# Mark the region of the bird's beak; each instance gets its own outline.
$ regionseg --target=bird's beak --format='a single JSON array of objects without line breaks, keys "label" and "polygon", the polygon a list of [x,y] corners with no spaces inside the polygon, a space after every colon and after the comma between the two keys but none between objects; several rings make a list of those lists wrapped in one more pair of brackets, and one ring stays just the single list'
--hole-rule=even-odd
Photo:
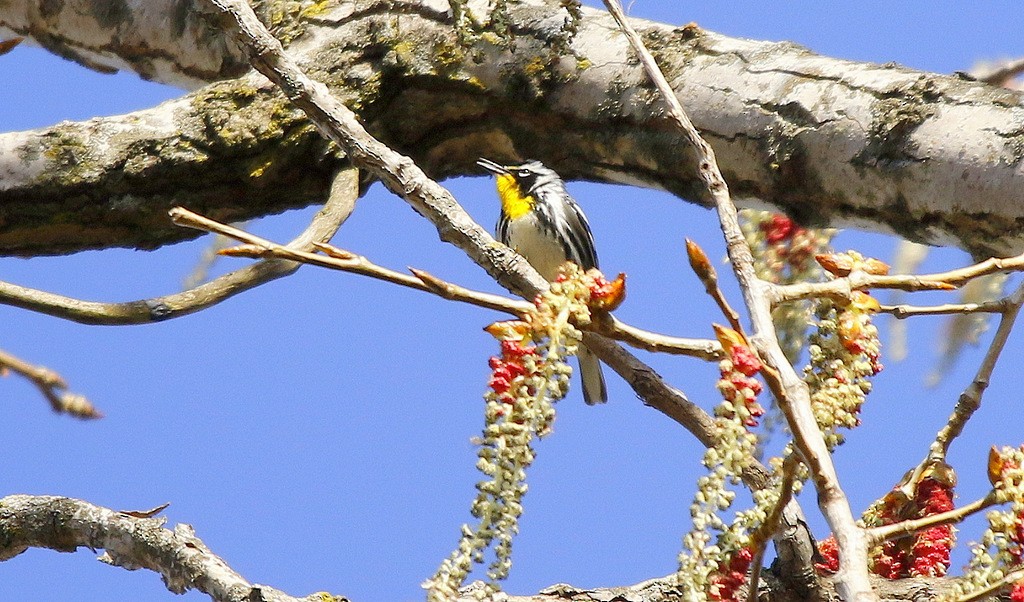
[{"label": "bird's beak", "polygon": [[476,162],[478,166],[482,167],[492,173],[498,175],[507,174],[510,172],[506,167],[484,158],[481,158]]}]

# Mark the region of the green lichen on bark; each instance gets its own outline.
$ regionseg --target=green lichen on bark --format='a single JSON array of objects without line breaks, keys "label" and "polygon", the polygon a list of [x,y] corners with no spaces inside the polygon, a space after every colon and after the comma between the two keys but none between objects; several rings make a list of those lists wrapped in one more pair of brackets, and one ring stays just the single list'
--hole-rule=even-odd
[{"label": "green lichen on bark", "polygon": [[337,0],[254,0],[252,4],[255,11],[263,22],[279,41],[286,47],[306,32],[307,28],[307,21],[324,13],[337,4]]},{"label": "green lichen on bark", "polygon": [[88,143],[75,124],[66,124],[59,124],[48,131],[40,142],[40,149],[48,164],[43,176],[48,180],[58,179],[61,186],[75,186],[86,180],[89,174],[95,171]]},{"label": "green lichen on bark", "polygon": [[204,145],[216,150],[232,149],[243,152],[263,146],[267,140],[283,138],[286,132],[306,118],[278,93],[259,89],[243,80],[233,80],[207,86],[192,96],[190,117],[194,116],[200,119]]},{"label": "green lichen on bark", "polygon": [[[672,82],[700,51],[700,44],[704,34],[702,30],[696,25],[691,23],[685,26],[667,30],[663,28],[653,27],[639,31],[645,45],[657,63],[668,81]],[[636,64],[640,63],[634,53],[630,51],[627,61]]]}]

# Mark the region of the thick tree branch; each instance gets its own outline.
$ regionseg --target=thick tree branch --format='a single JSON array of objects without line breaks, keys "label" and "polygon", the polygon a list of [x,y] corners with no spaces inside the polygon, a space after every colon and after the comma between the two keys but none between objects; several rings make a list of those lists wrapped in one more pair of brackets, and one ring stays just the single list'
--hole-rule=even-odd
[{"label": "thick tree branch", "polygon": [[237,51],[226,46],[222,36],[206,26],[201,14],[194,10],[192,0],[169,0],[140,3],[111,3],[107,0],[73,0],[61,2],[39,2],[35,0],[8,0],[0,11],[0,34],[5,28],[64,58],[72,60],[88,68],[107,73],[127,68],[146,78],[186,88],[195,88],[211,81],[240,75],[248,69]]},{"label": "thick tree branch", "polygon": [[[340,602],[346,598],[321,592],[299,598],[293,597],[273,588],[248,582],[218,557],[199,539],[188,525],[176,525],[173,530],[165,528],[163,519],[149,517],[149,513],[121,512],[67,497],[14,495],[0,498],[0,561],[8,560],[31,548],[42,548],[71,553],[79,548],[102,549],[101,561],[131,569],[145,568],[159,573],[170,591],[178,593],[193,589],[207,593],[215,602]],[[647,581],[633,586],[596,589],[582,589],[564,585],[552,586],[533,596],[507,596],[508,602],[588,602],[617,599],[635,602],[657,602],[673,594],[673,579],[667,578]],[[888,588],[888,599],[910,599],[914,592],[920,593],[921,583],[906,580],[902,582],[879,582],[879,588]],[[769,574],[766,578],[772,602],[797,602],[803,599],[777,585],[777,581]],[[459,602],[477,601],[472,585],[464,590]]]},{"label": "thick tree branch", "polygon": [[269,587],[250,583],[209,550],[188,525],[178,524],[172,531],[164,528],[165,519],[133,516],[138,513],[120,512],[71,498],[44,496],[11,495],[0,499],[0,561],[8,560],[31,548],[46,548],[62,552],[75,552],[78,548],[103,549],[101,561],[131,570],[143,568],[159,573],[168,589],[176,594],[195,589],[206,593],[216,602],[329,602],[339,599],[329,595],[315,594],[302,598],[296,598]]},{"label": "thick tree branch", "polygon": [[[957,244],[981,255],[1011,255],[1024,249],[1024,221],[1018,210],[1024,173],[1017,149],[1024,147],[1022,94],[969,80],[820,57],[794,45],[737,40],[692,27],[677,28],[634,19],[704,136],[715,143],[735,198],[759,198],[779,206],[808,224],[869,223],[921,241]],[[623,61],[625,41],[609,34],[615,27],[603,13],[586,8],[569,56],[553,61],[551,48],[565,15],[555,0],[524,0],[509,6],[517,35],[514,54],[484,36],[466,51],[459,47],[443,0],[342,0],[324,13],[300,17],[304,34],[289,47],[304,68],[350,105],[378,138],[411,157],[433,177],[477,173],[476,157],[538,157],[567,177],[655,186],[709,204],[683,140],[653,108],[655,100],[638,65]],[[0,253],[42,254],[106,246],[153,246],[184,236],[163,219],[163,211],[196,194],[203,200],[189,207],[221,220],[231,221],[316,201],[336,163],[314,132],[301,127],[278,94],[255,78],[219,83],[150,112],[0,136]],[[152,0],[155,11],[185,0]],[[485,14],[485,0],[471,0],[469,9]],[[324,158],[310,169],[310,155]],[[4,7],[0,19],[18,11]],[[230,55],[207,50],[223,61]]]}]

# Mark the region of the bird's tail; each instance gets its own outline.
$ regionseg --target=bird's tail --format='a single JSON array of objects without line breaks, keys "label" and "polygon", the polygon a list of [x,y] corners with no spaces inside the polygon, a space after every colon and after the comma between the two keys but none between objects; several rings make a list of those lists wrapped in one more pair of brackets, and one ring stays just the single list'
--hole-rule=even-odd
[{"label": "bird's tail", "polygon": [[607,402],[607,392],[601,364],[597,356],[581,344],[577,353],[584,400],[588,406]]}]

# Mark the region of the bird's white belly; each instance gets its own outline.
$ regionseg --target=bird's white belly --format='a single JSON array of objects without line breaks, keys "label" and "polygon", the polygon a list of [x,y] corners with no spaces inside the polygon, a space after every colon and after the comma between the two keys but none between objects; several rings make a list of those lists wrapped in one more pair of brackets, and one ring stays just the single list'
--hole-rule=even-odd
[{"label": "bird's white belly", "polygon": [[508,227],[508,245],[524,256],[535,269],[546,279],[550,281],[554,280],[558,273],[558,269],[566,260],[563,248],[557,239],[545,233],[535,225],[533,217],[528,215],[511,222]]}]

